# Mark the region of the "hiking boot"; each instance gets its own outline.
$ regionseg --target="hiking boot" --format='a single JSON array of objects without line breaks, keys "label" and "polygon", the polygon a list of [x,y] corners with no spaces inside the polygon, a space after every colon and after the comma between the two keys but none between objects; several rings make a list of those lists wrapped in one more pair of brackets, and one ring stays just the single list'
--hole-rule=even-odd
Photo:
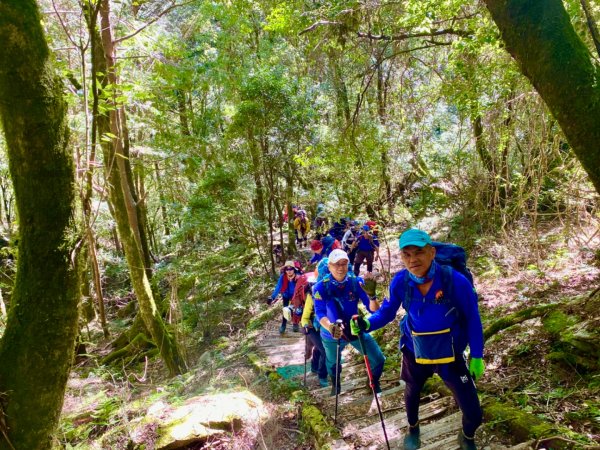
[{"label": "hiking boot", "polygon": [[466,437],[462,431],[460,431],[458,435],[458,439],[457,440],[461,450],[477,450],[477,448],[475,444],[474,439],[470,439]]},{"label": "hiking boot", "polygon": [[416,450],[420,447],[421,443],[420,438],[420,428],[417,424],[417,426],[408,428],[407,432],[404,437],[403,444],[403,450]]},{"label": "hiking boot", "polygon": [[[373,385],[373,389],[376,394],[381,394],[382,390],[379,382],[374,382]],[[366,383],[368,388],[371,389],[371,385],[369,380],[367,378],[367,383]]]},{"label": "hiking boot", "polygon": [[299,332],[299,325],[295,323],[293,325],[293,332]]},{"label": "hiking boot", "polygon": [[329,385],[328,379],[326,378],[319,378],[319,383],[321,387],[328,387]]},{"label": "hiking boot", "polygon": [[285,325],[281,325],[279,329],[279,333],[282,334],[284,334],[286,329],[286,326]]}]

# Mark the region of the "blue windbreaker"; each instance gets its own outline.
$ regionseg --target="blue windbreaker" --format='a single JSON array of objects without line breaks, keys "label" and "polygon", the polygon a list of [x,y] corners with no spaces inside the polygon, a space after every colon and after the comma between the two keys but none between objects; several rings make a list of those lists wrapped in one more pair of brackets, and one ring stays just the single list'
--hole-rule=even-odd
[{"label": "blue windbreaker", "polygon": [[358,251],[372,251],[376,250],[379,246],[379,242],[376,236],[371,236],[371,239],[367,238],[363,233],[360,233],[357,238],[357,247]]},{"label": "blue windbreaker", "polygon": [[[283,299],[291,299],[293,295],[295,288],[296,283],[295,278],[294,280],[288,281],[287,288],[284,292],[281,292]],[[280,292],[283,286],[283,280],[287,275],[284,273],[280,275],[280,276],[277,284],[271,296],[272,299],[275,299]]]},{"label": "blue windbreaker", "polygon": [[[338,286],[331,285],[329,288],[331,295],[328,294],[328,289],[325,283],[332,283],[332,281],[319,281],[313,288],[313,296],[316,316],[319,321],[324,317],[328,318],[330,322],[335,323],[337,319],[342,319],[348,328],[352,316],[358,313],[358,302],[362,301],[369,311],[369,297],[362,287],[365,281],[360,277],[356,277],[356,294],[353,290],[353,283],[349,276],[345,278],[347,279]],[[321,332],[322,337],[327,339],[334,340],[329,331],[322,327]],[[346,335],[350,335],[350,330],[346,329]]]},{"label": "blue windbreaker", "polygon": [[[454,341],[454,347],[457,354],[463,353],[468,343],[470,347],[471,358],[483,358],[483,331],[475,291],[467,279],[457,271],[452,270],[452,278],[454,297],[449,303],[436,303],[436,296],[443,295],[442,276],[442,270],[438,268],[435,273],[432,285],[426,295],[422,295],[413,281],[409,279],[408,286],[412,293],[409,310],[410,320],[415,332],[431,332],[451,328]],[[407,272],[405,268],[395,276],[391,283],[389,300],[385,300],[379,310],[368,318],[371,325],[368,331],[373,331],[380,328],[395,319],[396,314],[405,298],[404,288]],[[414,353],[414,346],[407,319],[400,322],[401,332],[400,348],[405,347]]]}]

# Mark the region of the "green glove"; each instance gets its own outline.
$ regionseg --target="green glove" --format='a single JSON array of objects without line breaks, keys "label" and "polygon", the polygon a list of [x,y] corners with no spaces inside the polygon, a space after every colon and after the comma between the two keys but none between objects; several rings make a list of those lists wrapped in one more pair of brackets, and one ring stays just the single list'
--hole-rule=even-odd
[{"label": "green glove", "polygon": [[482,358],[472,358],[470,362],[469,370],[474,380],[478,380],[483,375],[485,368],[485,366]]},{"label": "green glove", "polygon": [[370,327],[370,323],[368,319],[365,319],[359,316],[355,319],[353,318],[350,322],[350,326],[352,335],[357,335],[362,331],[367,331]]}]

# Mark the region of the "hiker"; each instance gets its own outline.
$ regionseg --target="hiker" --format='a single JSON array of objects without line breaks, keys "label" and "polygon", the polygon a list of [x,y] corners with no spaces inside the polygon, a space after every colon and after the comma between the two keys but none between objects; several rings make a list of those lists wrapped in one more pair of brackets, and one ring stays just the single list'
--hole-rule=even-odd
[{"label": "hiker", "polygon": [[283,253],[283,249],[281,245],[282,244],[275,244],[272,249],[272,251],[276,264],[280,264],[282,259]]},{"label": "hiker", "polygon": [[345,218],[340,218],[340,220],[334,223],[332,227],[329,229],[328,234],[332,236],[335,240],[341,241],[344,235],[346,227],[346,225],[349,221],[349,219]]},{"label": "hiker", "polygon": [[[281,274],[277,284],[272,294],[271,293],[269,304],[273,302],[277,296],[281,293],[283,301],[283,308],[287,308],[294,293],[297,279],[299,272],[295,266],[294,262],[290,260],[287,260],[281,270]],[[285,315],[282,319],[281,325],[279,331],[282,335],[285,331],[287,322]]]},{"label": "hiker", "polygon": [[[314,308],[314,302],[312,294],[312,288],[309,284],[305,299],[304,309],[301,320],[301,325],[310,342],[309,347],[306,352],[305,359],[311,358],[311,372],[316,373],[319,379],[319,383],[321,387],[327,387],[328,385],[326,358],[326,354],[323,345],[320,333],[320,325],[315,315]],[[329,273],[328,266],[328,258],[324,257],[319,263],[317,267],[317,282],[322,280],[324,276]]]},{"label": "hiker", "polygon": [[369,226],[369,227],[371,231],[374,236],[378,236],[379,234],[379,224],[375,221],[370,219],[365,222],[365,225]]},{"label": "hiker", "polygon": [[321,211],[319,212],[318,212],[314,222],[314,229],[316,233],[323,235],[327,232],[328,222],[325,211]]},{"label": "hiker", "polygon": [[[349,271],[349,262],[348,255],[342,249],[336,249],[330,253],[328,263],[329,273],[313,287],[315,313],[321,326],[320,332],[326,355],[328,373],[331,375],[332,389],[331,396],[340,393],[340,384],[336,384],[336,380],[341,379],[341,362],[338,358],[343,348],[349,343],[362,354],[358,339],[350,333],[350,323],[352,316],[358,314],[358,302],[362,301],[368,311],[373,312],[378,309],[379,305],[375,299],[371,300],[362,287],[363,280]],[[385,358],[377,343],[369,334],[364,334],[365,349],[371,365],[373,375],[375,392],[381,392],[379,382],[383,369]],[[335,325],[338,318],[342,321],[342,325]]]},{"label": "hiker", "polygon": [[332,250],[341,248],[341,243],[330,235],[326,235],[320,240],[313,240],[311,243],[311,249],[314,253],[309,263],[312,264],[318,262],[323,258],[328,257]]},{"label": "hiker", "polygon": [[348,254],[350,264],[353,266],[357,249],[353,244],[356,240],[357,226],[357,222],[353,220],[348,222],[346,230],[341,241],[342,247],[344,251]]},{"label": "hiker", "polygon": [[[283,223],[282,225],[288,222],[288,207],[286,203],[283,215]],[[295,205],[292,205],[292,217],[296,218],[297,209],[299,208]]]},{"label": "hiker", "polygon": [[307,290],[310,290],[310,286],[306,274],[298,274],[296,277],[296,283],[293,296],[290,301],[291,313],[291,318],[294,332],[299,332],[299,328],[305,305],[306,295]]},{"label": "hiker", "polygon": [[296,236],[296,244],[301,248],[307,245],[308,241],[308,233],[310,230],[310,223],[306,215],[305,209],[300,209],[297,213],[296,217],[294,221],[294,228]]},{"label": "hiker", "polygon": [[[377,330],[393,320],[400,306],[407,311],[400,324],[401,328],[400,349],[403,355],[401,378],[405,383],[404,399],[409,428],[404,438],[404,450],[418,449],[420,445],[420,432],[418,410],[421,389],[428,378],[437,373],[452,392],[462,412],[462,429],[457,437],[461,450],[475,450],[474,435],[482,420],[482,411],[474,382],[482,376],[484,371],[483,354],[483,334],[476,293],[467,278],[450,266],[440,265],[435,261],[436,251],[428,234],[422,230],[410,229],[400,235],[399,242],[401,259],[406,268],[397,274],[391,282],[389,300],[384,301],[380,309],[368,318],[351,324],[353,333]],[[471,360],[468,367],[463,352],[469,344]]]},{"label": "hiker", "polygon": [[360,233],[353,245],[356,249],[356,255],[354,263],[354,273],[357,277],[360,272],[360,268],[364,260],[366,260],[367,266],[367,271],[369,275],[372,273],[374,259],[379,250],[379,242],[376,236],[373,235],[369,226],[365,224],[362,228]]}]

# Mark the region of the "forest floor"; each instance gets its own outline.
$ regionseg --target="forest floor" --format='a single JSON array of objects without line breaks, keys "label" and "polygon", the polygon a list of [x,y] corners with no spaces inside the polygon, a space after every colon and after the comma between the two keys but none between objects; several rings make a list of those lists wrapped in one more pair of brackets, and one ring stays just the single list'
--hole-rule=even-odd
[{"label": "forest floor", "polygon": [[[217,351],[196,345],[192,336],[186,345],[190,370],[187,374],[169,380],[160,361],[152,360],[113,369],[96,366],[94,357],[83,361],[75,368],[69,381],[57,443],[60,448],[84,449],[131,448],[131,427],[147,414],[150,406],[160,402],[178,404],[200,395],[243,390],[248,390],[261,400],[267,419],[242,429],[216,435],[184,448],[302,450],[315,448],[313,437],[301,424],[301,400],[289,393],[302,389],[297,385],[283,384],[282,390],[268,377],[257,375],[247,356],[249,349],[246,344],[254,338],[241,328],[232,330],[223,339]],[[475,276],[484,326],[497,318],[532,305],[556,302],[588,294],[600,284],[600,274],[594,252],[600,245],[597,229],[581,230],[576,236],[566,237],[549,228],[540,240],[543,244],[535,248],[528,246],[525,234],[515,233],[502,242],[480,240],[472,250],[470,264]],[[547,358],[552,344],[539,326],[539,318],[506,329],[486,343],[486,373],[478,385],[484,397],[492,396],[508,400],[524,410],[555,424],[560,424],[589,439],[587,448],[600,448],[600,378],[580,373],[576,367],[558,367]],[[401,269],[395,240],[381,246],[381,260],[376,263],[382,287],[387,283],[383,273],[394,273]],[[394,325],[382,338],[389,344],[383,352],[393,351],[398,341]],[[148,449],[155,448],[156,429],[146,428],[147,436],[138,436]],[[87,348],[90,354],[100,355],[108,351],[108,340]],[[509,442],[510,435],[496,429],[494,436],[497,442]],[[259,311],[273,311],[271,322],[281,306],[277,304],[270,307],[262,305]],[[484,434],[492,429],[484,427]]]}]

